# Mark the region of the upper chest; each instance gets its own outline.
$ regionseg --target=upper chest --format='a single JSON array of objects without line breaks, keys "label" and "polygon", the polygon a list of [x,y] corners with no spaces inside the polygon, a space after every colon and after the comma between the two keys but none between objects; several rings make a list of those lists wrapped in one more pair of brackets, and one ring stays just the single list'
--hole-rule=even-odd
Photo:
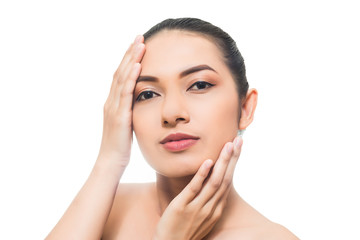
[{"label": "upper chest", "polygon": [[157,206],[153,196],[145,191],[145,192],[136,193],[118,194],[114,201],[113,206],[107,221],[102,239],[151,239],[156,228],[157,223],[159,220],[159,215],[157,211]]}]

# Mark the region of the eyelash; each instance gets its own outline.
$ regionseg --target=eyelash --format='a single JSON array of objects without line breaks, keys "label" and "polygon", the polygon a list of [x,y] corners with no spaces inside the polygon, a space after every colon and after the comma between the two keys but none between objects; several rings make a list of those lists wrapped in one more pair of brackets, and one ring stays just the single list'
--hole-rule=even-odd
[{"label": "eyelash", "polygon": [[[204,84],[207,86],[204,88],[195,90],[195,91],[199,91],[207,89],[212,87],[213,86],[215,85],[204,81],[198,81],[196,82],[187,89],[189,90],[193,87],[199,84]],[[153,94],[152,95],[156,94],[154,95],[160,96],[160,95],[152,91],[144,91],[140,93],[136,99],[137,102],[147,100],[152,98],[154,97],[149,98],[141,99],[144,95],[144,94],[149,93]]]}]

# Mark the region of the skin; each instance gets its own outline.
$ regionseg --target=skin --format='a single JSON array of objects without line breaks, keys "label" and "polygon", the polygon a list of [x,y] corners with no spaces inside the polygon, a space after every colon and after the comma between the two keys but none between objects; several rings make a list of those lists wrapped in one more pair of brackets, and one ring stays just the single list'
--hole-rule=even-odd
[{"label": "skin", "polygon": [[[137,37],[126,53],[114,76],[109,96],[104,106],[104,124],[102,141],[98,158],[88,179],[58,223],[50,233],[46,239],[220,239],[298,239],[286,229],[268,220],[249,205],[236,193],[232,184],[233,173],[240,154],[243,140],[235,135],[238,129],[245,129],[252,122],[257,101],[257,91],[251,88],[242,102],[239,101],[231,74],[222,60],[221,53],[209,39],[193,33],[176,31],[163,31],[153,37],[144,44],[142,36]],[[133,129],[145,158],[157,173],[157,183],[139,184],[118,184],[129,161]],[[177,153],[166,151],[159,142],[167,135],[176,131],[198,136],[199,140],[190,148]],[[204,70],[181,76],[180,73],[191,67],[206,64],[216,71]],[[145,91],[156,93],[142,101],[135,101]],[[145,76],[156,77],[157,81],[135,81]],[[205,81],[213,85],[196,85],[196,81]]]},{"label": "skin", "polygon": [[[154,76],[158,78],[157,82],[142,81],[137,83],[135,90],[135,99],[141,92],[149,90],[156,93],[153,98],[135,102],[133,110],[133,127],[141,150],[146,160],[158,172],[158,181],[167,181],[176,178],[195,174],[204,160],[209,158],[216,160],[224,144],[233,140],[236,136],[238,128],[240,111],[238,96],[235,84],[230,73],[222,60],[221,54],[213,43],[190,33],[172,32],[160,32],[146,43],[146,52],[142,61],[142,69],[141,76]],[[175,132],[181,132],[200,137],[197,143],[188,150],[180,153],[175,153],[165,150],[159,142],[166,136]],[[177,75],[188,68],[204,64],[208,65],[216,71],[205,70],[193,73],[183,77]],[[216,86],[205,86],[204,90],[192,85],[199,81],[205,81]],[[171,159],[171,165],[166,163]]]}]

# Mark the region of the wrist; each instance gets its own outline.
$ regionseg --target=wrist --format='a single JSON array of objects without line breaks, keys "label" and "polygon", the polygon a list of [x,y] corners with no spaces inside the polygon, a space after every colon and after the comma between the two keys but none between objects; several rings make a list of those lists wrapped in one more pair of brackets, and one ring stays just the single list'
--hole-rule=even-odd
[{"label": "wrist", "polygon": [[128,159],[121,159],[115,156],[112,156],[103,154],[99,154],[99,155],[95,163],[93,170],[100,173],[112,174],[118,177],[122,177],[121,176],[127,167]]}]

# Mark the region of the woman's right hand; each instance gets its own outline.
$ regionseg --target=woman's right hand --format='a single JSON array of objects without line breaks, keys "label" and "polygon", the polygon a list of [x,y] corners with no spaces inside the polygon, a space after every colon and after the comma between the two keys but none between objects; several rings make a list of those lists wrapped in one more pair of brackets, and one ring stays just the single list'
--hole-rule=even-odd
[{"label": "woman's right hand", "polygon": [[104,115],[102,140],[98,159],[110,159],[121,165],[122,167],[126,167],[130,158],[132,139],[132,111],[133,93],[137,79],[141,70],[140,62],[145,52],[144,38],[141,35],[136,37],[135,41],[130,46],[113,76],[113,79],[109,95],[104,106]]},{"label": "woman's right hand", "polygon": [[[220,155],[213,168],[213,161],[207,160],[203,163],[188,185],[172,200],[162,215],[155,231],[154,240],[177,240],[202,239],[207,236],[221,217],[224,209],[226,207],[228,195],[233,186],[232,182],[234,170],[241,151],[243,141],[241,137],[236,137],[232,143],[226,143],[221,152]],[[212,167],[212,172],[209,171]]]}]

